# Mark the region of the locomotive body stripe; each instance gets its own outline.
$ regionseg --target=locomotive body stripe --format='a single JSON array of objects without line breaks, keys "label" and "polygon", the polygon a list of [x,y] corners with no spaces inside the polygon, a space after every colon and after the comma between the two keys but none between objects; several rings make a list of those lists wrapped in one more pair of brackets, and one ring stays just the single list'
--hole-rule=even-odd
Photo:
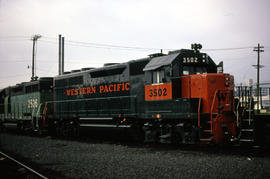
[{"label": "locomotive body stripe", "polygon": [[103,118],[101,117],[89,117],[87,118],[79,118],[79,120],[113,120],[113,118],[111,117],[106,117],[108,118],[104,117]]}]

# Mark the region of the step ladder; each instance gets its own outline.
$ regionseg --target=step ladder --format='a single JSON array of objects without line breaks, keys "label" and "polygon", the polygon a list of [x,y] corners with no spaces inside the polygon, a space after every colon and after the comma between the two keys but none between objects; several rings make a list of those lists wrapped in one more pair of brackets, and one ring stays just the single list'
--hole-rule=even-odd
[{"label": "step ladder", "polygon": [[[219,95],[217,94],[227,94],[225,95],[230,96],[232,95],[232,91],[230,90],[216,90],[212,102],[210,112],[210,117],[207,119],[201,120],[200,117],[200,108],[201,98],[200,98],[198,110],[198,126],[200,130],[200,135],[199,137],[201,142],[209,142],[213,141],[214,137],[213,132],[213,121],[215,121],[215,119],[219,118],[221,114],[220,112],[221,110],[217,107],[221,104],[223,104],[223,106],[226,106],[227,102],[228,104],[230,103],[230,99],[229,98],[221,101]],[[218,105],[215,104],[217,103]],[[231,106],[233,105],[228,105]]]},{"label": "step ladder", "polygon": [[254,108],[252,104],[252,99],[249,99],[247,107],[242,117],[240,125],[240,130],[239,141],[243,143],[251,143],[255,142],[254,125]]},{"label": "step ladder", "polygon": [[216,98],[218,90],[217,92],[216,90],[214,97],[214,98],[211,105],[211,109],[210,118],[206,119],[200,119],[200,109],[198,109],[198,121],[199,119],[198,126],[200,131],[199,132],[199,140],[202,142],[212,142],[213,140],[213,123],[214,119],[218,116],[218,113],[214,112],[214,105]]},{"label": "step ladder", "polygon": [[237,111],[241,111],[241,113],[238,112],[237,114],[237,118],[239,121],[239,131],[240,129],[239,137],[239,141],[242,143],[251,143],[255,142],[254,119],[254,100],[252,96],[252,87],[248,87],[244,86],[245,87],[240,86],[239,88],[238,86],[238,91],[239,97],[238,95],[239,102],[237,106]]},{"label": "step ladder", "polygon": [[241,120],[240,132],[239,141],[245,143],[250,143],[254,142],[255,137],[254,132],[254,119],[252,118],[245,118]]},{"label": "step ladder", "polygon": [[[208,120],[201,120],[200,135],[200,141],[203,142],[212,142],[213,140],[213,135],[212,124],[212,120],[210,119],[206,119]],[[212,114],[216,116],[218,114]]]}]

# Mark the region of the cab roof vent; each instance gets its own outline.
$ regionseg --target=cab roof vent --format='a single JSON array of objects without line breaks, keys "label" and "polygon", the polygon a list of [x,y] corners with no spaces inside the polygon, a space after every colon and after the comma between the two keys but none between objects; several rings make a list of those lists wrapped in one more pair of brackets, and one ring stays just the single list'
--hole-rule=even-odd
[{"label": "cab roof vent", "polygon": [[187,53],[194,53],[194,51],[189,49],[180,49],[180,50],[168,51],[170,52],[167,54],[171,55],[169,54],[182,53],[180,54]]}]

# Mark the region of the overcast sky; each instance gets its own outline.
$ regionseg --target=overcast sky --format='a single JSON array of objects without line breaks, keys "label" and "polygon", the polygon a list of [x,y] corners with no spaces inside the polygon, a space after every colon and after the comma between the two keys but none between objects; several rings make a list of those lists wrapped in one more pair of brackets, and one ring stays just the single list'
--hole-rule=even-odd
[{"label": "overcast sky", "polygon": [[[157,52],[161,49],[173,49],[190,48],[190,43],[201,43],[203,47],[202,51],[208,53],[216,63],[223,61],[226,73],[234,74],[236,83],[245,83],[246,79],[253,78],[256,82],[256,69],[251,66],[257,64],[257,55],[252,49],[259,43],[264,46],[264,51],[261,55],[261,64],[265,66],[261,71],[261,81],[270,83],[270,0],[264,0],[162,0],[45,0],[0,0],[0,88],[29,80],[31,76],[32,43],[31,37],[37,33],[43,36],[37,41],[37,76],[56,76],[58,71],[58,46],[57,42],[58,34],[65,36],[66,43],[65,50],[65,70],[68,71],[85,67],[97,67],[109,62],[122,62],[145,57],[149,54]],[[107,44],[123,46],[146,48],[151,49],[128,49],[98,46],[89,43]],[[230,51],[225,48],[236,48]],[[86,42],[87,44],[77,43]]]}]

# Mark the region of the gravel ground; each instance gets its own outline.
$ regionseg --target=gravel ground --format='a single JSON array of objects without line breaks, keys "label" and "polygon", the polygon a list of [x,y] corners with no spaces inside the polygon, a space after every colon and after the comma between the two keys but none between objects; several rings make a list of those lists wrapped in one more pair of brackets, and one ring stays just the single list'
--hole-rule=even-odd
[{"label": "gravel ground", "polygon": [[155,146],[120,144],[122,143],[86,142],[80,142],[72,140],[65,140],[53,139],[49,137],[42,137],[20,136],[14,134],[0,133],[0,149],[21,156],[45,169],[52,170],[60,173],[68,178],[261,178],[270,178],[270,155],[267,149],[256,149],[243,150],[238,148],[228,149],[219,149],[212,147],[203,147],[199,149],[196,147],[175,147],[159,145]]}]

